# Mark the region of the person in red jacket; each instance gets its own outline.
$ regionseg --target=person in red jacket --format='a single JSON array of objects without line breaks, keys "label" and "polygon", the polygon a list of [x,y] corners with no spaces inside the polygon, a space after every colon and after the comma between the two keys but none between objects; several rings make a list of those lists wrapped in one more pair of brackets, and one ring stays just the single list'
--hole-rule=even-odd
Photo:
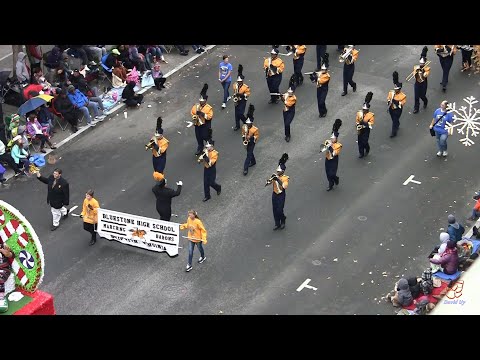
[{"label": "person in red jacket", "polygon": [[472,215],[466,220],[473,221],[477,220],[480,216],[480,198],[478,198],[474,207],[472,211]]}]

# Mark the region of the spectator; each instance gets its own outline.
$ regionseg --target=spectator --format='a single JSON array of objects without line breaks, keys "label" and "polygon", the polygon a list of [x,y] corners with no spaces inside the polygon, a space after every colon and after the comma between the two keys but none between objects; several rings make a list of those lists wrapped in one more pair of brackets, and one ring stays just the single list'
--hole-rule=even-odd
[{"label": "spectator", "polygon": [[51,135],[57,132],[54,130],[54,123],[53,125],[54,115],[48,109],[46,105],[43,105],[36,109],[37,117],[38,121],[42,127],[46,127],[48,130],[48,134],[50,137]]},{"label": "spectator", "polygon": [[436,155],[439,157],[441,156],[446,157],[448,154],[447,150],[447,146],[448,130],[444,128],[446,127],[447,123],[451,125],[454,121],[454,117],[453,112],[447,112],[447,107],[448,103],[445,99],[440,105],[440,107],[434,112],[432,121],[430,125],[430,129],[433,129],[436,135],[438,150],[439,150]]},{"label": "spectator", "polygon": [[112,69],[115,65],[118,62],[120,53],[118,49],[113,49],[109,54],[105,60],[105,64],[104,64],[107,68]]},{"label": "spectator", "polygon": [[3,186],[4,183],[7,179],[4,178],[4,174],[6,170],[2,165],[0,162],[0,182]]},{"label": "spectator", "polygon": [[26,48],[31,67],[32,75],[32,77],[36,69],[41,68],[41,62],[43,58],[43,53],[40,45],[27,45]]},{"label": "spectator", "polygon": [[142,74],[146,71],[145,61],[145,57],[141,54],[140,54],[136,45],[130,45],[129,48],[129,58],[132,64],[136,66]]},{"label": "spectator", "polygon": [[62,89],[59,95],[56,97],[53,105],[56,111],[58,111],[68,123],[70,123],[73,132],[79,131],[78,130],[79,109],[75,109],[75,107],[67,96],[67,89]]},{"label": "spectator", "polygon": [[139,94],[135,94],[134,88],[135,88],[136,83],[132,81],[130,81],[124,89],[122,93],[122,97],[128,108],[129,107],[139,107],[143,99],[143,95]]},{"label": "spectator", "polygon": [[54,69],[58,68],[62,60],[62,52],[58,46],[55,46],[49,53],[47,57],[47,61],[43,64],[48,68],[50,69]]},{"label": "spectator", "polygon": [[107,53],[106,49],[104,45],[84,45],[84,47],[83,47],[87,54],[87,57],[91,60],[97,63],[100,63],[102,57]]},{"label": "spectator", "polygon": [[229,95],[229,88],[232,80],[231,75],[233,69],[231,63],[230,65],[228,55],[223,56],[223,60],[219,65],[219,80],[223,88],[224,92],[223,99],[222,108],[226,108],[226,102],[230,100],[231,98]]},{"label": "spectator", "polygon": [[17,114],[13,114],[11,117],[10,123],[9,126],[9,131],[12,137],[13,137],[17,136],[18,132],[18,128],[20,125],[21,116]]},{"label": "spectator", "polygon": [[398,282],[394,295],[390,294],[387,295],[387,300],[392,302],[393,306],[398,307],[403,307],[411,305],[413,302],[413,297],[409,287],[408,281],[404,278],[401,278]]},{"label": "spectator", "polygon": [[34,84],[30,84],[24,88],[23,91],[23,95],[26,100],[32,99],[31,98],[39,95],[40,91],[44,90],[42,85]]},{"label": "spectator", "polygon": [[450,240],[450,236],[449,234],[445,232],[441,232],[439,237],[440,241],[440,245],[434,248],[429,256],[429,258],[431,258],[438,253],[439,254],[443,253],[446,248],[446,245],[449,240]]},{"label": "spectator", "polygon": [[458,262],[459,264],[458,254],[455,241],[448,240],[445,252],[441,255],[439,259],[433,258],[429,260],[433,264],[440,265],[443,269],[443,273],[448,274],[446,275],[451,275],[455,274],[458,270]]},{"label": "spectator", "polygon": [[42,153],[46,153],[44,148],[46,142],[52,150],[57,148],[51,143],[48,133],[48,127],[42,127],[38,121],[36,114],[33,112],[28,115],[27,132],[32,140],[35,138],[41,140],[41,145],[40,150]]},{"label": "spectator", "polygon": [[464,234],[465,230],[465,229],[462,225],[457,222],[454,216],[455,215],[450,214],[449,216],[448,214],[448,223],[449,223],[447,231],[450,237],[450,241],[451,240],[455,242],[462,240],[462,235]]},{"label": "spectator", "polygon": [[200,45],[192,45],[192,49],[198,54],[200,54],[204,52],[206,50],[202,48],[201,49]]},{"label": "spectator", "polygon": [[16,68],[16,74],[17,78],[20,83],[29,83],[30,79],[30,69],[28,65],[27,64],[27,57],[25,53],[23,52],[19,52],[17,57]]},{"label": "spectator", "polygon": [[15,141],[14,139],[19,135],[22,140],[22,145],[24,150],[28,152],[29,152],[29,140],[26,133],[26,126],[24,125],[20,125],[12,131],[12,133],[13,139],[8,143],[7,148],[11,149],[14,145]]},{"label": "spectator", "polygon": [[135,82],[137,84],[135,85],[140,85],[140,76],[137,70],[136,71],[136,67],[133,67],[133,69],[128,69],[127,72],[127,83],[131,81]]},{"label": "spectator", "polygon": [[83,202],[82,211],[80,216],[83,218],[83,225],[84,229],[91,234],[91,240],[89,245],[94,245],[97,239],[96,236],[96,226],[98,222],[98,218],[97,209],[100,207],[98,201],[94,197],[94,191],[89,189],[86,193],[85,198]]},{"label": "spectator", "polygon": [[129,46],[127,45],[119,45],[118,48],[119,54],[118,59],[125,67],[132,68],[133,66],[129,58],[130,53],[129,52]]},{"label": "spectator", "polygon": [[70,82],[81,92],[88,97],[90,102],[96,102],[103,114],[104,108],[103,103],[101,99],[98,95],[98,89],[95,87],[90,87],[87,82],[85,78],[78,69],[75,69],[71,77],[70,78]]},{"label": "spectator", "polygon": [[414,300],[415,299],[421,294],[421,287],[419,282],[418,281],[417,277],[414,276],[407,279],[410,291]]},{"label": "spectator", "polygon": [[184,45],[174,45],[177,50],[179,51],[180,55],[187,56],[189,52],[189,50],[187,49],[185,49]]},{"label": "spectator", "polygon": [[165,88],[164,84],[166,80],[165,76],[164,78],[160,66],[160,64],[154,57],[155,61],[153,66],[152,75],[155,85],[158,90],[163,90],[161,89]]},{"label": "spectator", "polygon": [[69,45],[69,49],[67,50],[67,54],[75,58],[80,58],[82,61],[82,65],[87,65],[88,61],[88,58],[86,53],[82,45]]},{"label": "spectator", "polygon": [[113,72],[111,72],[121,80],[121,82],[126,82],[127,78],[127,71],[125,67],[119,63],[118,62],[114,64]]},{"label": "spectator", "polygon": [[206,245],[207,243],[207,231],[204,226],[202,222],[199,218],[197,212],[193,210],[189,210],[188,215],[187,222],[180,225],[180,230],[188,229],[189,249],[188,262],[186,268],[186,272],[192,271],[192,267],[193,253],[196,244],[200,252],[201,256],[198,261],[199,264],[203,263],[206,259],[203,248],[202,243]]},{"label": "spectator", "polygon": [[475,205],[472,211],[472,215],[466,220],[473,221],[477,220],[480,216],[480,196],[476,201]]},{"label": "spectator", "polygon": [[[167,52],[164,46],[162,45],[149,45],[148,51],[147,54],[150,54],[150,59],[154,59],[152,58],[155,57],[161,61],[166,64],[168,64],[168,63],[164,58],[163,52]],[[156,62],[152,60],[151,63],[153,64]]]},{"label": "spectator", "polygon": [[6,153],[6,147],[4,142],[0,140],[0,161],[7,163],[14,171],[16,175],[21,173],[21,172],[18,167],[11,155]]},{"label": "spectator", "polygon": [[29,167],[30,163],[29,162],[29,153],[24,148],[23,139],[21,135],[17,135],[13,140],[14,144],[11,151],[11,156],[18,168],[22,171],[28,176]]},{"label": "spectator", "polygon": [[99,111],[98,104],[94,102],[90,102],[87,97],[72,85],[68,85],[68,97],[72,103],[75,108],[80,110],[84,115],[87,120],[87,124],[91,126],[97,125],[92,121],[89,111],[89,109],[92,109],[94,114],[94,121],[102,121],[105,117],[104,115],[100,115]]}]

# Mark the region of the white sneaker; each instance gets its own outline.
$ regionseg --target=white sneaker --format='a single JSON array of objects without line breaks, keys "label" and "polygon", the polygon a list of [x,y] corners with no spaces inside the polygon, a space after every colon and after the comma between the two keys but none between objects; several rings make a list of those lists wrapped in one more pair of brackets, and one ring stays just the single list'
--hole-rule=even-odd
[{"label": "white sneaker", "polygon": [[436,155],[440,157],[442,155],[442,151],[438,151]]},{"label": "white sneaker", "polygon": [[447,151],[443,151],[443,155],[442,153],[443,157],[445,157],[449,154],[448,153]]},{"label": "white sneaker", "polygon": [[186,269],[185,271],[188,272],[192,270],[192,266],[187,264]]},{"label": "white sneaker", "polygon": [[98,121],[102,121],[104,120],[106,116],[104,115],[100,115],[102,116],[96,116],[94,119]]},{"label": "white sneaker", "polygon": [[222,103],[221,107],[224,108],[226,108],[226,103]]},{"label": "white sneaker", "polygon": [[231,100],[231,96],[228,96],[227,98],[227,102]]},{"label": "white sneaker", "polygon": [[92,120],[94,121],[91,121],[88,125],[92,127],[96,126],[96,121]]},{"label": "white sneaker", "polygon": [[206,259],[206,255],[205,257],[200,257],[198,261],[199,264],[203,263]]}]

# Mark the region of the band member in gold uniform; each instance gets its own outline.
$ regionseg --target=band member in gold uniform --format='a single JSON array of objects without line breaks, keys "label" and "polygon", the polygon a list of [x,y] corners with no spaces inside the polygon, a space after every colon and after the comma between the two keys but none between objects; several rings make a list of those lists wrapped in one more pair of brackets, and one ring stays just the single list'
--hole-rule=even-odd
[{"label": "band member in gold uniform", "polygon": [[246,106],[247,100],[251,93],[249,86],[244,83],[243,66],[239,63],[238,69],[238,73],[237,82],[233,86],[234,93],[233,95],[233,99],[235,107],[235,126],[232,130],[236,131],[240,129],[240,120],[245,121],[244,115]]},{"label": "band member in gold uniform", "polygon": [[284,214],[284,207],[286,196],[286,189],[289,184],[289,177],[284,174],[286,168],[285,164],[288,159],[288,154],[284,153],[279,161],[279,165],[275,172],[266,182],[266,186],[273,184],[272,201],[273,213],[275,224],[275,226],[273,230],[284,229],[285,227],[286,216]]},{"label": "band member in gold uniform", "polygon": [[370,111],[370,102],[373,96],[373,92],[368,92],[366,96],[364,106],[363,104],[362,110],[358,111],[356,115],[356,124],[358,139],[359,158],[363,158],[365,156],[369,154],[370,148],[368,141],[369,139],[370,131],[374,123],[374,113]]},{"label": "band member in gold uniform", "polygon": [[207,103],[208,95],[207,97],[208,84],[205,83],[200,93],[200,97],[199,102],[193,106],[191,110],[191,114],[195,127],[195,133],[197,141],[197,151],[195,154],[197,157],[202,152],[203,146],[203,142],[209,140],[208,131],[211,127],[211,122],[213,118],[213,108]]},{"label": "band member in gold uniform", "polygon": [[440,62],[443,72],[442,81],[441,83],[443,92],[446,92],[446,88],[448,83],[449,72],[453,63],[453,59],[455,54],[456,54],[457,48],[455,45],[435,45],[435,51],[439,58]]},{"label": "band member in gold uniform", "polygon": [[344,64],[343,75],[343,91],[341,95],[343,96],[347,95],[348,83],[352,86],[354,92],[356,92],[357,84],[353,81],[353,77],[355,69],[355,63],[357,60],[359,51],[354,48],[354,45],[347,45],[347,47],[343,49],[342,55],[340,55],[341,58],[348,53],[350,54],[344,59],[342,59]]},{"label": "band member in gold uniform", "polygon": [[243,144],[246,148],[247,154],[244,164],[243,174],[246,175],[248,174],[248,168],[256,164],[256,160],[254,154],[254,150],[255,146],[258,141],[259,137],[259,131],[257,127],[253,125],[254,118],[253,115],[255,109],[253,105],[250,103],[245,124],[242,127],[242,134]]},{"label": "band member in gold uniform", "polygon": [[[419,65],[415,65],[413,69],[413,73],[415,78],[414,91],[414,106],[413,113],[419,113],[420,99],[422,99],[424,109],[427,107],[428,101],[426,94],[428,86],[428,77],[430,73],[430,67],[427,65],[431,62],[426,59],[428,48],[429,47],[425,46],[422,50],[421,55],[419,62]],[[411,79],[407,77],[407,81]]]},{"label": "band member in gold uniform", "polygon": [[321,67],[319,72],[313,72],[310,76],[311,81],[315,83],[317,88],[317,100],[319,115],[319,117],[326,117],[328,111],[325,103],[328,92],[328,86],[330,79],[330,75],[328,72],[329,60],[328,62],[329,54],[325,52],[323,59]]},{"label": "band member in gold uniform", "polygon": [[264,60],[264,69],[266,77],[267,83],[271,98],[268,103],[278,103],[279,97],[278,92],[279,94],[279,89],[282,79],[282,74],[284,70],[285,66],[283,60],[278,57],[279,50],[276,48],[271,49],[271,57]]},{"label": "band member in gold uniform", "polygon": [[295,110],[297,99],[294,94],[295,86],[295,75],[293,74],[290,79],[289,84],[289,88],[286,94],[281,95],[281,99],[284,104],[283,113],[285,133],[285,138],[286,142],[289,142],[291,137],[290,126],[294,118],[295,114]]},{"label": "band member in gold uniform", "polygon": [[391,139],[396,136],[400,125],[400,118],[403,109],[406,103],[406,96],[401,90],[403,84],[399,82],[398,73],[399,72],[395,71],[392,74],[394,86],[394,90],[389,91],[387,98],[388,110],[392,120],[392,130],[390,136]]},{"label": "band member in gold uniform", "polygon": [[211,198],[210,193],[210,187],[217,191],[217,195],[220,195],[221,191],[221,185],[216,183],[216,166],[218,159],[219,154],[214,148],[214,142],[211,138],[205,146],[204,152],[199,156],[198,163],[203,162],[204,168],[204,194],[205,196],[203,200],[205,202]]},{"label": "band member in gold uniform", "polygon": [[167,149],[169,145],[169,141],[163,136],[163,132],[162,123],[163,121],[161,117],[157,117],[157,121],[155,134],[150,141],[146,146],[146,150],[151,149],[152,151],[152,158],[153,168],[155,172],[164,173],[164,171],[166,164]]},{"label": "band member in gold uniform", "polygon": [[326,189],[329,191],[333,190],[334,186],[339,184],[339,178],[337,175],[339,154],[342,148],[342,144],[338,142],[339,130],[342,124],[341,119],[336,119],[332,128],[332,133],[330,139],[325,142],[323,146],[322,152],[325,152],[325,168],[327,179],[329,183],[329,187]]}]

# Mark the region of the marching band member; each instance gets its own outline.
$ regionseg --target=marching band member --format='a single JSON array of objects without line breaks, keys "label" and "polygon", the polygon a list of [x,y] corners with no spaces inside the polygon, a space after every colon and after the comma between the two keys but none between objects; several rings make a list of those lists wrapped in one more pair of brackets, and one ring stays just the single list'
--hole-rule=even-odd
[{"label": "marching band member", "polygon": [[443,71],[442,82],[440,83],[442,86],[442,91],[446,93],[446,88],[448,81],[449,72],[451,67],[453,63],[453,59],[457,49],[455,45],[435,45],[435,51],[439,58],[441,66]]},{"label": "marching band member", "polygon": [[388,111],[391,117],[392,121],[392,129],[391,133],[390,138],[396,137],[400,124],[400,117],[402,113],[403,108],[406,102],[406,95],[401,91],[402,85],[399,81],[398,76],[398,72],[394,71],[392,75],[393,76],[394,90],[390,91],[387,97]]},{"label": "marching band member", "polygon": [[185,272],[188,272],[192,270],[192,265],[193,255],[194,249],[196,244],[200,252],[201,256],[198,261],[199,264],[203,263],[206,259],[206,258],[202,244],[207,244],[207,231],[204,226],[202,222],[199,218],[197,212],[193,210],[189,210],[188,215],[187,222],[180,225],[180,230],[188,229],[189,251],[188,261]]},{"label": "marching band member", "polygon": [[368,141],[369,139],[370,131],[374,123],[374,113],[369,111],[370,107],[370,102],[373,96],[373,92],[368,92],[366,96],[364,106],[363,104],[362,110],[358,111],[356,115],[356,122],[358,138],[359,158],[363,158],[365,156],[369,154],[370,148]]},{"label": "marching band member", "polygon": [[251,103],[247,114],[247,118],[244,127],[246,126],[246,129],[242,129],[242,135],[243,141],[247,143],[246,147],[247,155],[244,164],[244,169],[243,174],[246,176],[248,173],[248,168],[256,164],[256,160],[254,154],[254,150],[255,146],[258,141],[259,137],[259,131],[257,127],[253,125],[254,118],[253,115],[255,108]]},{"label": "marching band member", "polygon": [[306,51],[307,47],[304,45],[292,45],[291,47],[289,46],[286,47],[287,52],[294,51],[293,61],[294,73],[296,78],[295,79],[295,84],[297,87],[303,84],[303,80],[304,80],[302,72],[302,70],[304,63],[304,58]]},{"label": "marching band member", "polygon": [[294,118],[295,114],[295,108],[297,99],[294,94],[295,86],[295,74],[293,74],[290,79],[289,86],[290,86],[286,94],[282,95],[281,99],[284,104],[283,113],[285,133],[285,138],[286,142],[289,142],[291,137],[290,130],[290,126]]},{"label": "marching band member", "polygon": [[421,65],[415,65],[413,70],[415,73],[414,96],[414,108],[413,112],[414,114],[419,112],[420,100],[421,98],[424,104],[424,109],[427,107],[428,101],[426,94],[428,86],[428,82],[427,79],[430,73],[430,67],[426,64],[427,60],[426,56],[428,51],[428,46],[423,47],[419,63]]},{"label": "marching band member", "polygon": [[210,139],[205,146],[204,153],[199,157],[198,161],[204,163],[204,193],[205,197],[202,202],[208,201],[211,198],[210,193],[210,187],[214,188],[217,192],[217,195],[220,195],[221,191],[221,185],[216,183],[216,165],[218,158],[218,152],[214,148],[214,141]]},{"label": "marching band member", "polygon": [[156,132],[152,140],[151,151],[152,149],[152,157],[153,169],[158,172],[163,173],[166,165],[166,158],[167,154],[166,152],[169,145],[169,141],[163,136],[163,132],[162,123],[163,121],[161,117],[158,117],[157,120]]},{"label": "marching band member", "polygon": [[279,97],[278,92],[279,94],[279,89],[282,78],[282,73],[285,67],[284,61],[277,56],[279,52],[277,48],[273,48],[271,51],[271,58],[266,58],[264,61],[264,66],[268,88],[270,92],[271,100],[267,103],[271,104],[274,103],[278,103]]},{"label": "marching band member", "polygon": [[[321,68],[322,62],[323,59],[327,49],[327,45],[316,45],[316,57],[317,65],[316,69],[318,70]],[[343,47],[342,48],[343,50]]]},{"label": "marching band member", "polygon": [[339,130],[342,124],[341,119],[336,119],[334,124],[332,128],[331,140],[325,143],[326,147],[325,153],[326,151],[325,164],[325,168],[327,179],[329,183],[329,188],[328,186],[327,191],[332,191],[335,183],[338,187],[339,181],[339,177],[337,176],[338,162],[339,154],[342,148],[342,144],[338,142]]},{"label": "marching band member", "polygon": [[235,126],[233,130],[236,131],[240,129],[240,120],[244,121],[244,116],[247,100],[250,95],[250,90],[249,86],[244,83],[243,66],[239,63],[238,70],[238,75],[237,82],[233,86],[234,93],[233,98],[235,106]]},{"label": "marching band member", "polygon": [[329,53],[324,54],[323,62],[320,68],[320,72],[315,72],[312,74],[310,76],[311,81],[316,83],[317,89],[317,101],[318,105],[319,117],[325,117],[327,113],[327,109],[325,103],[326,98],[328,93],[328,86],[330,79],[330,75],[328,72],[329,61],[328,63]]},{"label": "marching band member", "polygon": [[344,49],[342,54],[346,53],[347,51],[351,50],[350,55],[344,60],[343,79],[343,91],[341,95],[343,96],[347,95],[348,83],[352,86],[354,92],[356,92],[357,86],[355,82],[353,81],[353,77],[355,69],[355,64],[356,60],[357,62],[359,50],[354,49],[354,45],[347,45],[348,47]]},{"label": "marching band member", "polygon": [[288,159],[288,154],[284,153],[279,161],[279,165],[277,169],[276,168],[276,173],[271,176],[271,178],[266,181],[266,186],[273,183],[272,202],[273,213],[275,224],[275,226],[273,230],[284,229],[285,227],[286,216],[284,214],[284,207],[286,195],[286,189],[289,183],[289,176],[284,175],[285,170],[286,168],[285,164]]},{"label": "marching band member", "polygon": [[202,152],[203,146],[203,141],[208,141],[208,129],[211,129],[211,123],[213,116],[213,108],[207,103],[208,95],[207,97],[208,84],[204,84],[200,96],[199,103],[194,105],[191,110],[191,114],[195,127],[195,133],[197,141],[197,151],[195,154],[197,157]]},{"label": "marching band member", "polygon": [[472,57],[473,49],[474,51],[473,45],[457,45],[457,49],[458,48],[461,50],[462,58],[462,66],[461,71],[463,72],[472,68]]}]

